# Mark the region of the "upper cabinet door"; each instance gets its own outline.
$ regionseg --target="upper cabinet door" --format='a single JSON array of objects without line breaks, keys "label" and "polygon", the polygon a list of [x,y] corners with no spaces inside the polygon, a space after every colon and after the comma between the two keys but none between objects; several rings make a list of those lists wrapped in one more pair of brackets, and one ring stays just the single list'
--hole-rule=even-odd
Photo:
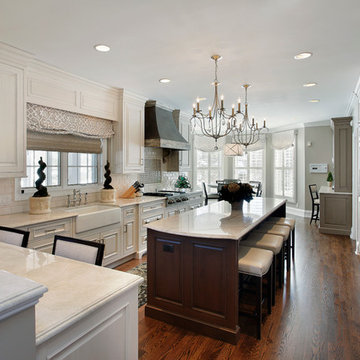
[{"label": "upper cabinet door", "polygon": [[113,173],[144,173],[144,113],[145,99],[139,97],[135,95],[130,95],[124,92],[120,95],[120,108],[118,121],[114,123],[114,129],[115,133],[110,143],[109,155],[109,159]]},{"label": "upper cabinet door", "polygon": [[[191,150],[187,151],[179,151],[180,156],[179,157],[179,170],[182,171],[190,171],[191,163]],[[190,127],[189,120],[186,118],[181,118],[180,122],[179,127],[180,132],[185,139],[189,142],[190,142]]]},{"label": "upper cabinet door", "polygon": [[25,150],[26,146],[25,137],[25,123],[24,90],[24,69],[19,67],[11,66],[0,62],[0,121],[1,125],[0,138],[0,177],[21,177],[26,175],[25,164]]},{"label": "upper cabinet door", "polygon": [[106,119],[110,120],[117,121],[118,117],[118,90],[117,90],[92,83],[69,74],[65,74],[54,69],[43,69],[30,69],[27,73],[27,86],[26,101],[32,103],[58,109]]},{"label": "upper cabinet door", "polygon": [[123,123],[124,145],[124,173],[140,173],[144,172],[144,104],[128,101],[124,101],[124,116]]}]

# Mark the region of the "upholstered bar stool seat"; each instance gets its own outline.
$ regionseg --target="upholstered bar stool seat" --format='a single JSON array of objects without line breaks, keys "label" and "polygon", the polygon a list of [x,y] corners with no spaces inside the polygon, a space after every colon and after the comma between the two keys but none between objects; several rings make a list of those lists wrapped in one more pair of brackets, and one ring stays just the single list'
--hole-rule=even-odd
[{"label": "upholstered bar stool seat", "polygon": [[263,299],[262,292],[262,281],[264,276],[267,275],[267,303],[268,313],[271,313],[272,293],[272,265],[273,255],[272,251],[250,247],[244,246],[238,246],[238,269],[241,279],[243,275],[247,275],[256,279],[256,307],[255,316],[257,320],[257,335],[260,340],[261,338],[262,308],[262,303]]},{"label": "upholstered bar stool seat", "polygon": [[251,233],[245,240],[241,240],[240,246],[248,246],[256,248],[264,249],[272,251],[273,255],[273,273],[272,296],[272,304],[275,305],[276,278],[277,268],[279,272],[279,287],[281,287],[284,268],[283,243],[283,237],[278,235],[258,233]]},{"label": "upholstered bar stool seat", "polygon": [[295,253],[295,226],[296,222],[295,219],[290,218],[286,217],[269,217],[266,222],[270,222],[278,225],[282,225],[289,226],[291,230],[291,235],[290,248],[292,251],[292,257],[294,261]]},{"label": "upholstered bar stool seat", "polygon": [[264,222],[257,228],[253,230],[254,232],[265,233],[282,236],[283,237],[284,245],[286,251],[284,252],[287,263],[287,270],[291,269],[290,268],[290,228],[289,226],[273,224],[268,222]]},{"label": "upholstered bar stool seat", "polygon": [[296,222],[295,219],[290,218],[286,217],[270,217],[266,219],[266,222],[271,223],[278,225],[282,225],[289,226],[292,231],[295,227]]}]

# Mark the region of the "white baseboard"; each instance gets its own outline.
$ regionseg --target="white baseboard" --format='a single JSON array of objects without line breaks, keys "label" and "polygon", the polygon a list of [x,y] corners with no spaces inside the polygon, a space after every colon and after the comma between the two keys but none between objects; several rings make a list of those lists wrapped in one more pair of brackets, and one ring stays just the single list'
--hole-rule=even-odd
[{"label": "white baseboard", "polygon": [[306,218],[310,218],[311,216],[311,212],[310,210],[306,210],[292,207],[288,206],[286,208],[286,212],[290,214]]}]

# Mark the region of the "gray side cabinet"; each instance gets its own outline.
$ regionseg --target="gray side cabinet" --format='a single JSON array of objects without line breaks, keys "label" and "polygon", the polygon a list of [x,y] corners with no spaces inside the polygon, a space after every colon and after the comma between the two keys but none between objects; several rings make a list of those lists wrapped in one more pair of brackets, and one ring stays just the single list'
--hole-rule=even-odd
[{"label": "gray side cabinet", "polygon": [[335,192],[352,192],[352,129],[350,123],[353,117],[343,117],[339,118],[332,118],[333,123],[334,127],[334,180]]}]

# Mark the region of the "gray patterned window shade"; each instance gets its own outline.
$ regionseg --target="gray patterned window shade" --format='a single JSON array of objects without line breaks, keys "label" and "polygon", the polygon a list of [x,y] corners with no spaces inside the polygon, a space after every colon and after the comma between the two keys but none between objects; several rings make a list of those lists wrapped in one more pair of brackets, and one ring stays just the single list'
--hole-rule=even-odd
[{"label": "gray patterned window shade", "polygon": [[80,114],[70,112],[43,106],[30,103],[27,103],[27,149],[32,150],[40,150],[70,152],[85,153],[102,153],[102,148],[101,139],[109,138],[114,134],[112,121]]},{"label": "gray patterned window shade", "polygon": [[112,121],[76,113],[61,110],[35,104],[27,103],[27,129],[33,131],[50,134],[68,134],[88,138],[95,138],[99,139],[104,138],[110,138],[114,133],[112,123]]},{"label": "gray patterned window shade", "polygon": [[77,136],[69,135],[58,135],[48,134],[30,131],[28,129],[27,134],[27,150],[36,150],[57,151],[64,152],[87,153],[95,153],[97,154],[102,153],[102,146],[101,139],[91,139]]}]

